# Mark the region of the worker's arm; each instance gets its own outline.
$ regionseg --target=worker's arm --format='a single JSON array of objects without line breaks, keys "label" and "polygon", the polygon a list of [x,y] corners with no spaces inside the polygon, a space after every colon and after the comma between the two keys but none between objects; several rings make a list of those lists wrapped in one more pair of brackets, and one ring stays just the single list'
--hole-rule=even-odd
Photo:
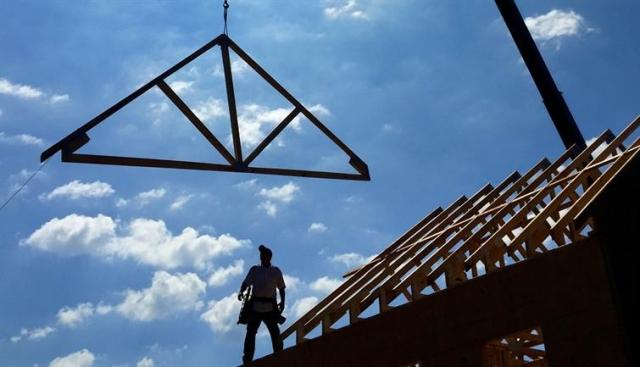
[{"label": "worker's arm", "polygon": [[281,301],[279,305],[279,311],[281,312],[284,310],[285,306],[285,288],[283,287],[284,288],[279,288],[279,292]]}]

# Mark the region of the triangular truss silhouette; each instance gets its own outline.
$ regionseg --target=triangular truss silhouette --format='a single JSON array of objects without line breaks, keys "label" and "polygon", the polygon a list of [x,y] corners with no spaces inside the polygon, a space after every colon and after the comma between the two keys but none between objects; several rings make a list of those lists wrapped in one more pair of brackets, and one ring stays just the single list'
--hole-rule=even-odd
[{"label": "triangular truss silhouette", "polygon": [[[350,180],[370,180],[367,164],[361,159],[314,115],[282,86],[243,50],[224,33],[217,37],[178,63],[164,72],[82,126],[46,150],[41,155],[41,161],[45,161],[60,150],[62,162],[69,162],[167,168],[236,172]],[[143,158],[85,154],[75,152],[90,141],[87,132],[151,89],[157,86],[222,156],[229,164],[223,164]],[[232,155],[220,141],[203,123],[196,115],[165,81],[170,76],[212,48],[220,45],[224,71],[234,151]],[[229,52],[230,48],[267,82],[295,107],[293,111],[278,124],[268,136],[247,156],[243,157]],[[258,156],[299,114],[303,115],[345,153],[350,157],[349,164],[359,173],[344,173],[280,168],[252,167],[251,164]]]}]

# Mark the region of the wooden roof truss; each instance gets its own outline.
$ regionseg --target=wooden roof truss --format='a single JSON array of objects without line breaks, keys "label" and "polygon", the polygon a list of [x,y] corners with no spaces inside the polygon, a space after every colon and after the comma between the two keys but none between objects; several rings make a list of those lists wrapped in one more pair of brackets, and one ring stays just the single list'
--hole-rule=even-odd
[{"label": "wooden roof truss", "polygon": [[640,122],[639,116],[618,136],[607,130],[582,152],[572,146],[553,163],[544,158],[525,174],[514,172],[496,186],[488,184],[471,197],[462,196],[445,209],[438,207],[367,264],[345,275],[347,279],[333,292],[283,332],[283,340],[296,333],[296,343],[303,342],[309,333],[320,326],[322,334],[330,333],[334,324],[348,315],[348,325],[357,322],[364,311],[377,303],[377,313],[385,312],[398,303],[409,302],[445,288],[576,241],[586,237],[595,225],[587,212],[583,213],[588,205],[627,164],[640,153],[640,141],[634,134]]}]

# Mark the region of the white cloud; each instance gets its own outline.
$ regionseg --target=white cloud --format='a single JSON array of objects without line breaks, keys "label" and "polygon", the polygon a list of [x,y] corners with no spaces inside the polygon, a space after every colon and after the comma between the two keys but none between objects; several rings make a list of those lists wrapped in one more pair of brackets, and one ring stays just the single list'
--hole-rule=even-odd
[{"label": "white cloud", "polygon": [[298,319],[310,310],[319,302],[319,298],[312,296],[297,300],[292,307],[293,313]]},{"label": "white cloud", "polygon": [[153,114],[157,115],[161,115],[169,111],[170,107],[168,103],[165,101],[161,101],[163,102],[154,102],[149,104],[148,108]]},{"label": "white cloud", "polygon": [[193,196],[194,195],[180,195],[170,206],[170,210],[174,211],[179,210],[183,208],[185,204],[187,204]]},{"label": "white cloud", "polygon": [[216,119],[220,117],[224,117],[228,115],[226,104],[222,100],[214,98],[210,98],[206,101],[201,103],[195,108],[193,110],[197,117],[204,122]]},{"label": "white cloud", "polygon": [[270,109],[267,107],[256,104],[240,105],[238,117],[238,122],[241,139],[244,146],[251,147],[256,145],[263,140],[267,133],[267,128],[269,130],[278,124],[291,112],[292,108],[280,108]]},{"label": "white cloud", "polygon": [[234,185],[234,187],[240,190],[252,190],[256,188],[257,186],[257,179],[253,179],[249,180],[243,181]]},{"label": "white cloud", "polygon": [[275,217],[277,214],[278,210],[278,206],[272,202],[270,201],[263,201],[265,202],[261,202],[258,206],[258,208],[264,210],[267,215],[271,217]]},{"label": "white cloud", "polygon": [[360,254],[351,252],[353,253],[336,254],[329,259],[330,261],[343,264],[347,267],[351,268],[360,266],[369,262],[376,256],[374,255],[369,257],[365,257]]},{"label": "white cloud", "polygon": [[107,305],[100,303],[95,308],[95,314],[100,315],[106,315],[111,313],[114,309],[114,307],[110,305]]},{"label": "white cloud", "polygon": [[311,224],[308,229],[308,232],[313,233],[321,233],[326,232],[328,228],[325,224],[319,222],[315,222]]},{"label": "white cloud", "polygon": [[237,299],[237,292],[217,301],[211,301],[209,302],[207,311],[201,315],[201,320],[207,323],[213,332],[216,333],[223,334],[231,330],[235,327],[241,304]]},{"label": "white cloud", "polygon": [[300,187],[290,181],[286,184],[282,186],[278,187],[273,187],[269,189],[264,188],[260,190],[259,195],[267,199],[272,200],[278,201],[284,203],[288,203],[292,201],[295,197],[296,193],[300,192]]},{"label": "white cloud", "polygon": [[364,10],[361,9],[356,0],[347,0],[345,1],[342,0],[338,1],[331,1],[334,5],[328,7],[324,9],[324,13],[326,17],[333,20],[341,18],[367,19],[367,15]]},{"label": "white cloud", "polygon": [[116,207],[121,208],[122,208],[128,205],[129,201],[126,199],[122,198],[118,198],[115,203]]},{"label": "white cloud", "polygon": [[206,289],[206,285],[195,273],[189,273],[183,274],[179,273],[172,275],[163,271],[159,271],[154,274],[151,287],[141,290],[127,290],[125,298],[123,302],[115,307],[118,313],[129,319],[140,321],[150,321],[172,315],[176,313],[192,311],[198,310],[202,308],[203,304],[200,298],[204,293]]},{"label": "white cloud", "polygon": [[112,218],[100,214],[96,217],[88,217],[76,214],[72,214],[62,219],[56,218],[52,219],[30,235],[23,243],[46,251],[59,252],[74,255],[86,253],[103,253],[109,240],[115,236],[116,223]]},{"label": "white cloud", "polygon": [[67,327],[74,328],[78,326],[87,321],[90,317],[94,315],[95,309],[91,303],[83,303],[78,305],[74,308],[65,307],[58,311],[57,315],[57,319],[58,323],[62,325]]},{"label": "white cloud", "polygon": [[154,360],[148,357],[145,357],[139,361],[136,366],[137,367],[154,367],[155,365]]},{"label": "white cloud", "polygon": [[526,17],[525,22],[531,33],[534,39],[538,40],[547,41],[564,37],[575,36],[587,30],[583,17],[573,11],[564,11],[555,9],[545,14],[534,17]]},{"label": "white cloud", "polygon": [[[232,73],[234,77],[241,77],[245,75],[248,71],[252,70],[250,66],[243,60],[239,58],[231,61],[231,65]],[[214,69],[213,73],[217,76],[224,76],[223,65],[217,64]]]},{"label": "white cloud", "polygon": [[95,360],[95,356],[91,352],[86,349],[79,350],[81,351],[76,352],[64,357],[59,357],[54,359],[49,365],[49,367],[92,367]]},{"label": "white cloud", "polygon": [[266,214],[272,217],[276,216],[279,209],[278,203],[283,204],[287,204],[294,200],[296,194],[300,191],[300,187],[291,182],[290,182],[282,186],[269,188],[270,189],[262,188],[257,194],[267,199],[259,204],[258,208],[264,210]]},{"label": "white cloud", "polygon": [[218,287],[226,284],[233,278],[243,274],[244,270],[244,260],[237,260],[232,264],[227,267],[216,269],[210,276],[208,280],[208,285],[214,287]]},{"label": "white cloud", "polygon": [[36,99],[41,97],[45,94],[42,91],[32,86],[19,84],[15,84],[4,78],[0,78],[0,94],[3,94],[18,97],[24,99]]},{"label": "white cloud", "polygon": [[343,281],[339,279],[330,278],[326,276],[324,276],[312,282],[309,286],[313,290],[325,294],[329,294],[339,286]]},{"label": "white cloud", "polygon": [[296,291],[303,283],[299,278],[285,274],[283,276],[286,288],[289,291]]},{"label": "white cloud", "polygon": [[14,83],[5,78],[0,78],[0,94],[2,94],[17,97],[26,100],[35,100],[49,97],[47,101],[51,104],[55,104],[71,100],[68,94],[53,94],[48,97],[46,93],[35,87],[22,84]]},{"label": "white cloud", "polygon": [[[41,180],[48,176],[44,171],[34,171],[23,169],[16,173],[10,175],[8,179],[10,186],[9,190],[12,192],[19,190],[27,179],[34,175],[34,180]],[[29,192],[29,187],[27,184],[20,193],[23,194]]]},{"label": "white cloud", "polygon": [[217,237],[201,235],[193,228],[187,227],[179,234],[175,236],[168,230],[164,221],[141,218],[132,220],[126,227],[107,216],[100,214],[95,217],[72,214],[61,219],[55,218],[44,224],[21,243],[41,250],[70,255],[84,254],[108,259],[113,258],[132,259],[140,263],[170,269],[182,266],[191,266],[197,269],[206,269],[214,258],[225,255],[231,255],[235,250],[247,245],[250,241],[237,239],[229,234],[223,234]]},{"label": "white cloud", "polygon": [[64,102],[68,102],[70,99],[69,95],[67,94],[54,94],[49,98],[49,102],[52,104],[55,104]]},{"label": "white cloud", "polygon": [[174,90],[175,93],[179,94],[183,92],[186,92],[190,90],[194,83],[193,81],[189,81],[177,80],[179,81],[172,82],[168,85]]},{"label": "white cloud", "polygon": [[152,189],[148,191],[142,192],[136,195],[134,199],[141,205],[146,205],[153,201],[160,199],[164,197],[166,193],[166,189],[162,188],[157,189]]},{"label": "white cloud", "polygon": [[331,116],[331,114],[330,110],[321,104],[316,104],[307,109],[313,113],[318,115],[325,116]]},{"label": "white cloud", "polygon": [[40,147],[44,145],[44,141],[41,139],[31,135],[27,134],[8,135],[3,132],[0,132],[0,143],[12,144],[29,145],[36,146]]},{"label": "white cloud", "polygon": [[65,197],[72,200],[107,197],[111,195],[115,192],[110,184],[99,181],[95,181],[91,183],[84,183],[77,180],[74,180],[62,186],[59,186],[49,193],[41,196],[44,199],[51,200],[60,197]]},{"label": "white cloud", "polygon": [[46,337],[50,334],[56,331],[56,329],[49,326],[43,327],[30,330],[25,328],[21,329],[19,334],[10,338],[11,342],[15,343],[19,342],[24,339],[31,340],[38,340],[42,339]]}]

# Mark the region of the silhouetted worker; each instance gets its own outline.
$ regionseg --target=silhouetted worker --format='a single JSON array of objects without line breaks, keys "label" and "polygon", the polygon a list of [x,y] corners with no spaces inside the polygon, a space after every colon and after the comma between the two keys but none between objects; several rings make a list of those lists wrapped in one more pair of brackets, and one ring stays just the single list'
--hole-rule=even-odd
[{"label": "silhouetted worker", "polygon": [[[282,350],[283,344],[280,338],[280,331],[278,325],[278,321],[285,306],[285,285],[282,273],[277,267],[271,265],[272,251],[266,247],[260,244],[259,248],[261,265],[251,267],[245,279],[242,283],[238,299],[242,301],[242,296],[245,290],[250,286],[252,287],[251,298],[252,307],[247,325],[247,329],[244,344],[244,348],[243,363],[250,363],[253,359],[255,348],[255,338],[261,322],[264,322],[267,327],[270,334],[274,352]],[[276,289],[279,289],[280,299],[280,303],[277,305],[276,296]]]}]

